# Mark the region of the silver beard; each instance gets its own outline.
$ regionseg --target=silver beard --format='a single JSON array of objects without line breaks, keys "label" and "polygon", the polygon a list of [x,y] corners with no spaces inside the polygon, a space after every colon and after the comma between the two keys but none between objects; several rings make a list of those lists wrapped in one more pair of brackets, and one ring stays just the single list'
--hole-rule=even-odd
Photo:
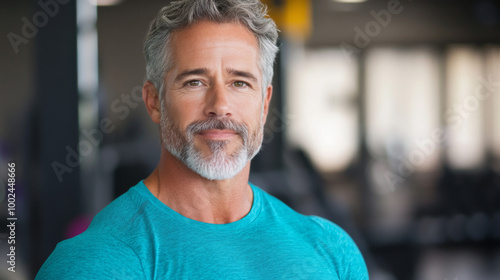
[{"label": "silver beard", "polygon": [[[160,128],[161,140],[163,147],[193,171],[203,177],[210,180],[222,180],[231,178],[238,174],[246,165],[259,151],[261,147],[263,138],[263,111],[261,111],[261,115],[258,126],[254,131],[250,132],[246,125],[227,118],[221,118],[215,117],[200,121],[194,122],[187,127],[185,132],[180,129],[168,116],[165,107],[162,101],[161,108],[161,115]],[[226,129],[235,131],[241,138],[241,146],[234,152],[229,154],[225,151],[228,141],[221,141],[205,140],[211,151],[210,155],[206,156],[194,145],[195,135],[205,130],[211,129]]]}]

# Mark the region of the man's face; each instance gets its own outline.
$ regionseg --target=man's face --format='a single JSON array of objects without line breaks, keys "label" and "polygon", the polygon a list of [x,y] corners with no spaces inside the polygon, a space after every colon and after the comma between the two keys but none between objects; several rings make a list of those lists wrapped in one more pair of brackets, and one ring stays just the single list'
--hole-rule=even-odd
[{"label": "man's face", "polygon": [[[208,179],[222,180],[235,176],[259,150],[262,142],[264,121],[270,98],[263,99],[262,76],[257,64],[259,60],[258,42],[254,35],[243,26],[233,23],[218,24],[209,22],[200,22],[186,29],[173,33],[171,43],[174,65],[166,75],[165,80],[164,104],[161,104],[161,134],[163,146],[195,172]],[[270,94],[270,87],[265,90]]]}]

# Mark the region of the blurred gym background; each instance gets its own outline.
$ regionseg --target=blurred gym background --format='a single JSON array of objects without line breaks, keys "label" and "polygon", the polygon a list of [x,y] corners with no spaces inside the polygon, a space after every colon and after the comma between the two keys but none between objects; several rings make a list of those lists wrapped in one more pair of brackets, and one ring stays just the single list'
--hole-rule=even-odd
[{"label": "blurred gym background", "polygon": [[[264,148],[253,162],[251,180],[302,213],[323,216],[337,223],[349,232],[362,250],[370,270],[370,279],[461,280],[500,280],[500,3],[496,1],[366,0],[268,0],[270,14],[280,27],[280,52],[275,66],[274,95],[265,130]],[[7,222],[7,162],[16,163],[16,274],[7,270],[8,228],[0,227],[0,279],[31,279],[58,242],[82,232],[93,216],[112,200],[149,174],[159,159],[158,128],[151,122],[142,103],[140,90],[144,77],[143,40],[150,21],[168,0],[33,0],[0,2],[0,119],[0,218]]]}]

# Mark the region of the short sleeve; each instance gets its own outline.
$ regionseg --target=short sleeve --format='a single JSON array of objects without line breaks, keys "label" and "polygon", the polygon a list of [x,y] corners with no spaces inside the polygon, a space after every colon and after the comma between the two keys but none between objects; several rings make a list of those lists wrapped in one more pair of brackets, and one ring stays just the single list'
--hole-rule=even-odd
[{"label": "short sleeve", "polygon": [[132,249],[117,239],[111,236],[102,237],[84,233],[76,237],[59,243],[56,248],[43,265],[39,271],[35,279],[40,280],[51,279],[49,280],[70,279],[146,279],[142,265],[140,260]]},{"label": "short sleeve", "polygon": [[320,225],[324,230],[324,234],[326,235],[322,241],[333,261],[339,272],[339,276],[341,280],[368,280],[369,278],[366,264],[358,247],[349,235],[341,228],[337,225],[325,219],[318,217],[312,217],[314,221]]}]

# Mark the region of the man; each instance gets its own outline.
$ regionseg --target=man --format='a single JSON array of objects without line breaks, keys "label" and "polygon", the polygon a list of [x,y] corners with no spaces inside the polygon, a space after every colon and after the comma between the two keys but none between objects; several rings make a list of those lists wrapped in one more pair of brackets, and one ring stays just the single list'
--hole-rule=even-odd
[{"label": "man", "polygon": [[347,234],[334,224],[321,218],[304,216],[295,212],[248,181],[251,160],[259,150],[262,142],[264,125],[272,93],[272,67],[276,52],[277,29],[272,21],[265,16],[264,6],[256,0],[186,0],[174,2],[161,10],[151,25],[144,47],[147,66],[147,80],[143,87],[143,99],[152,120],[160,126],[162,148],[160,161],[153,173],[114,201],[97,215],[88,229],[77,237],[61,242],[38,273],[37,279],[368,279],[366,267],[358,248]]}]

